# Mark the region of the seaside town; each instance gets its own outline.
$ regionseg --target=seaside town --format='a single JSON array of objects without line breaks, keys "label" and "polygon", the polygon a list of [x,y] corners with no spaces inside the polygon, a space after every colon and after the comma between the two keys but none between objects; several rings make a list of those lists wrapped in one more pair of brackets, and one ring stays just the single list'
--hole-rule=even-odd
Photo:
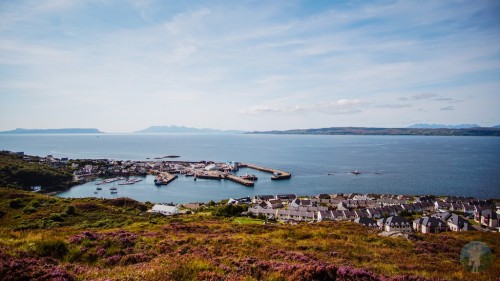
[{"label": "seaside town", "polygon": [[[413,232],[436,233],[447,231],[499,231],[500,203],[487,200],[481,200],[469,197],[443,196],[420,196],[353,193],[349,194],[322,194],[315,196],[298,196],[294,194],[262,195],[234,199],[230,198],[225,205],[246,205],[249,209],[241,214],[262,219],[267,223],[278,222],[294,224],[304,222],[308,223],[326,221],[352,221],[374,229],[379,229],[389,236],[405,234]],[[157,157],[152,161],[123,161],[104,159],[71,160],[67,158],[56,158],[51,155],[44,157],[25,156],[23,152],[14,154],[23,157],[24,161],[48,164],[57,168],[70,167],[73,171],[75,182],[81,183],[100,178],[106,178],[95,183],[99,185],[118,181],[119,186],[133,184],[142,180],[130,176],[156,175],[155,185],[165,185],[176,179],[179,173],[187,177],[220,180],[229,180],[247,186],[252,186],[257,177],[253,175],[235,176],[232,172],[244,167],[271,173],[273,180],[289,179],[292,175],[288,172],[237,162],[216,163],[212,161],[189,162],[183,161],[166,161],[162,159],[179,157],[173,155]],[[150,211],[166,215],[176,215],[184,213],[180,209],[196,211],[203,207],[205,203],[191,203],[174,206],[156,203]],[[354,176],[362,172],[354,171]],[[111,192],[116,193],[116,186]]]}]

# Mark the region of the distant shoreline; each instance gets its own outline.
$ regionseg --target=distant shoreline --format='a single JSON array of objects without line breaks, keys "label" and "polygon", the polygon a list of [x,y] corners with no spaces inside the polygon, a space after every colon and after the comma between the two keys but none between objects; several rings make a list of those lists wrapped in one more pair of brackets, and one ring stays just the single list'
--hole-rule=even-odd
[{"label": "distant shoreline", "polygon": [[102,134],[104,133],[95,128],[72,128],[50,129],[29,129],[17,128],[17,129],[9,131],[1,131],[0,134]]},{"label": "distant shoreline", "polygon": [[491,136],[500,137],[500,128],[481,127],[475,128],[459,129],[437,128],[377,128],[355,127],[334,127],[330,128],[306,129],[283,130],[283,131],[276,130],[270,131],[256,131],[246,133],[248,134],[267,134],[300,135],[372,135],[404,136]]}]

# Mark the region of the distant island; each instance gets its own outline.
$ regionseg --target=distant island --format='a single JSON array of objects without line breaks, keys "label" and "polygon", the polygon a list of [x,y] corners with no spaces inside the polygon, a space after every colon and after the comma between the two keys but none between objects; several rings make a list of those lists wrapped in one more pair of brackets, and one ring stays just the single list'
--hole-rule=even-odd
[{"label": "distant island", "polygon": [[278,131],[279,130],[267,131],[259,131],[249,132],[249,134],[292,134],[315,135],[405,135],[428,136],[500,136],[500,128],[490,127],[484,127],[461,129],[435,128],[378,128],[356,127],[331,127],[329,128],[305,129],[297,129]]},{"label": "distant island", "polygon": [[152,126],[142,130],[134,132],[137,133],[242,133],[245,131],[233,130],[223,130],[207,128],[194,128],[182,126],[178,126],[172,125],[174,126]]},{"label": "distant island", "polygon": [[91,134],[104,133],[94,128],[72,128],[50,129],[30,129],[16,128],[15,130],[5,131],[1,131],[0,134]]}]

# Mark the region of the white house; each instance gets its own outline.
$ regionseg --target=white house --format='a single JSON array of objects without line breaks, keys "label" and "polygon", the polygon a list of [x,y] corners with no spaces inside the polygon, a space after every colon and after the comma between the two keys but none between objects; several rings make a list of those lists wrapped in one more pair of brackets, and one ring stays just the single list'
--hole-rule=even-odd
[{"label": "white house", "polygon": [[406,232],[408,233],[412,231],[412,227],[410,223],[405,219],[403,217],[397,216],[391,216],[387,218],[382,218],[377,221],[377,223],[380,229],[384,231],[393,231]]},{"label": "white house", "polygon": [[171,206],[158,204],[155,204],[152,209],[147,212],[151,212],[158,213],[165,215],[172,215],[177,214],[179,213],[179,209],[175,206]]}]

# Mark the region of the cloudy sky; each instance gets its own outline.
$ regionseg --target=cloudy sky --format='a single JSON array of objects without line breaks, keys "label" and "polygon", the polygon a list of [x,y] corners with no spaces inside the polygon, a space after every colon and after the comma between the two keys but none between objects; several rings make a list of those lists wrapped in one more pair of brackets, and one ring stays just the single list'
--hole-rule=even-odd
[{"label": "cloudy sky", "polygon": [[500,1],[252,1],[76,0],[12,1],[0,0],[0,129],[35,128],[92,127],[108,132],[130,132],[154,125],[180,125],[202,128],[257,130],[328,127],[338,126],[404,127],[416,123],[436,123],[445,124],[476,123],[483,126],[500,125]]}]

